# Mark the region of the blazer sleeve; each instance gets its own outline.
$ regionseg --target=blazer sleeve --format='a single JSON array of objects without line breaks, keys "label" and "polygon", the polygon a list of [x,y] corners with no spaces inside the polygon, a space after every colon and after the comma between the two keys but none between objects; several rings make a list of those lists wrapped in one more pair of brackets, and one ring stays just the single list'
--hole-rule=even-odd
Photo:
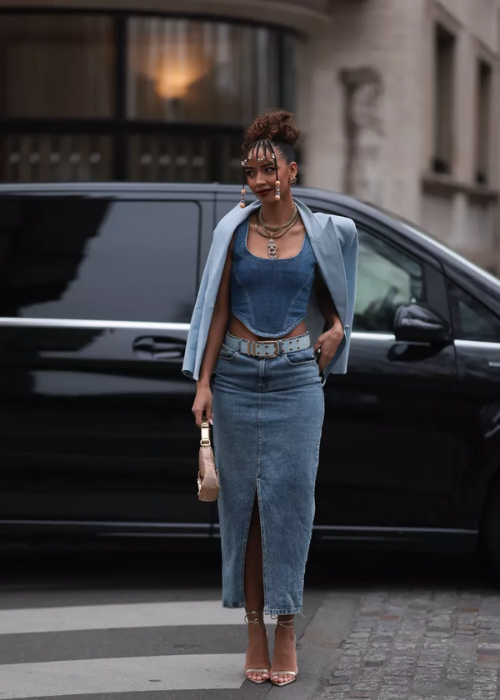
[{"label": "blazer sleeve", "polygon": [[195,368],[198,348],[198,343],[201,324],[204,309],[206,292],[210,273],[213,243],[207,258],[191,318],[186,345],[182,369],[182,373],[188,377],[194,379]]},{"label": "blazer sleeve", "polygon": [[350,239],[345,241],[345,246],[343,250],[344,265],[346,274],[347,290],[347,301],[349,320],[349,325],[352,326],[355,304],[357,284],[358,250],[359,252],[358,232],[354,221],[349,218]]}]

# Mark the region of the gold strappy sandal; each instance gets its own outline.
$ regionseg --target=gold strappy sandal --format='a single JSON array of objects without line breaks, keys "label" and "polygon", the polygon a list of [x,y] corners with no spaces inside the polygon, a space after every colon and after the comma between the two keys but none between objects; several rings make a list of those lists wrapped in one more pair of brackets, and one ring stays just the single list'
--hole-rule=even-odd
[{"label": "gold strappy sandal", "polygon": [[[268,681],[270,676],[270,668],[246,668],[244,671],[246,679],[251,682],[256,684],[260,684]],[[246,624],[258,624],[264,622],[263,617],[263,610],[259,611],[249,611],[245,616],[244,620]],[[268,677],[260,680],[255,680],[248,677],[247,673],[267,673]],[[248,616],[254,614],[260,616],[253,620],[248,619]],[[268,632],[266,627],[266,638],[268,641]]]},{"label": "gold strappy sandal", "polygon": [[[289,670],[279,670],[277,671],[272,671],[270,677],[271,682],[276,686],[283,687],[295,681],[297,678],[298,670],[297,672]],[[275,682],[274,678],[281,674],[291,676],[293,677],[283,682]],[[277,624],[287,628],[293,627],[294,619],[284,622],[277,621]],[[294,633],[294,646],[296,650],[297,644],[296,636]],[[274,618],[271,616],[273,619],[277,619],[278,615]]]}]

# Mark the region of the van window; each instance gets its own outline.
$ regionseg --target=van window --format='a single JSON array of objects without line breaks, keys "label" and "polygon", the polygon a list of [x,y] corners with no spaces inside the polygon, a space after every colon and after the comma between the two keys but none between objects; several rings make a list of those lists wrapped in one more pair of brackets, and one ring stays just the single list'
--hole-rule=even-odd
[{"label": "van window", "polygon": [[52,197],[0,198],[0,315],[4,317],[169,322],[189,322],[197,290],[197,261],[199,241],[200,209],[198,203],[186,201],[116,201],[98,198]]},{"label": "van window", "polygon": [[448,283],[455,337],[457,339],[469,340],[500,343],[500,319],[496,316],[485,306],[453,283]]},{"label": "van window", "polygon": [[354,320],[354,331],[392,332],[395,313],[400,306],[424,300],[423,269],[419,263],[400,249],[394,247],[366,231],[362,226],[357,225],[359,241],[358,273]]}]

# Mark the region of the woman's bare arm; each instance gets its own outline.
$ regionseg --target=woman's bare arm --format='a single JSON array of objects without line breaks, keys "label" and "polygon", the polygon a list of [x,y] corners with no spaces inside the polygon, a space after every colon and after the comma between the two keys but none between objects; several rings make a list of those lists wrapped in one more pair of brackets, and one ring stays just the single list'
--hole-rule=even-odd
[{"label": "woman's bare arm", "polygon": [[314,285],[319,309],[329,326],[329,330],[321,334],[314,345],[315,353],[321,348],[321,354],[318,363],[319,368],[322,372],[334,356],[341,341],[344,335],[344,330],[333,300],[324,280],[319,270],[317,270]]},{"label": "woman's bare arm", "polygon": [[335,324],[340,322],[336,308],[325,282],[318,269],[315,276],[314,285],[319,310],[328,323],[330,330]]},{"label": "woman's bare arm", "polygon": [[234,237],[229,246],[214,308],[203,357],[200,369],[199,381],[197,383],[197,391],[192,410],[195,416],[197,426],[201,427],[203,411],[208,420],[212,422],[212,393],[210,387],[210,381],[228,325],[230,310],[230,276],[232,261],[232,254],[234,242]]}]

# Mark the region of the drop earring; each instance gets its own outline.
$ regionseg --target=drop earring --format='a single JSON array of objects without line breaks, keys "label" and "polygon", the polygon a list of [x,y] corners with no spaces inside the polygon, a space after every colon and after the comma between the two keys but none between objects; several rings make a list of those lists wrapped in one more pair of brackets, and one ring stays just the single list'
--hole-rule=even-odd
[{"label": "drop earring", "polygon": [[275,185],[276,189],[275,200],[278,201],[279,201],[281,197],[280,192],[280,184],[281,184],[279,180],[277,180]]},{"label": "drop earring", "polygon": [[297,184],[297,178],[295,175],[289,182],[290,185],[293,186]]},{"label": "drop earring", "polygon": [[241,191],[241,197],[240,206],[241,208],[245,208],[246,204],[245,200],[245,196],[246,192],[245,188],[242,188]]}]

